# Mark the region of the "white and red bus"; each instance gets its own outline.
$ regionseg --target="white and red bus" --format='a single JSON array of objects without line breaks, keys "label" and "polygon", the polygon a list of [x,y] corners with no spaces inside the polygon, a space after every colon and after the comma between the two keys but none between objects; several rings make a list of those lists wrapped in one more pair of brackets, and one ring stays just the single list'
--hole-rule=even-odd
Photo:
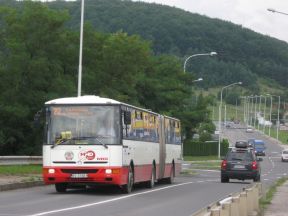
[{"label": "white and red bus", "polygon": [[46,119],[45,135],[43,149],[43,177],[46,184],[55,184],[56,192],[65,192],[67,188],[77,185],[86,185],[107,184],[118,185],[124,193],[130,193],[135,183],[145,182],[149,188],[153,187],[155,182],[162,179],[172,183],[175,176],[180,173],[181,165],[181,130],[180,120],[165,116],[111,99],[94,96],[82,96],[80,97],[62,98],[49,101],[45,103]]}]

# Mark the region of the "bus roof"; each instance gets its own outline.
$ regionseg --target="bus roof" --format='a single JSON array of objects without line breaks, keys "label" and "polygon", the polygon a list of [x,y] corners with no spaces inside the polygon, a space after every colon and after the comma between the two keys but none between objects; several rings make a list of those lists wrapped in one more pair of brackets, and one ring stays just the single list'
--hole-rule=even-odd
[{"label": "bus roof", "polygon": [[107,98],[103,98],[98,96],[90,95],[85,95],[87,96],[74,97],[60,98],[52,100],[46,102],[45,105],[55,105],[59,104],[63,105],[64,104],[121,104],[121,102],[111,99]]},{"label": "bus roof", "polygon": [[[107,98],[103,98],[99,96],[91,95],[83,95],[85,96],[75,97],[71,97],[54,99],[49,101],[45,102],[45,105],[77,105],[90,104],[88,105],[99,104],[107,104],[124,105],[135,108],[140,110],[158,115],[160,115],[159,114],[147,109],[141,108],[131,105],[124,103],[111,99]],[[172,117],[171,117],[164,115],[164,117],[179,121],[179,119]]]}]

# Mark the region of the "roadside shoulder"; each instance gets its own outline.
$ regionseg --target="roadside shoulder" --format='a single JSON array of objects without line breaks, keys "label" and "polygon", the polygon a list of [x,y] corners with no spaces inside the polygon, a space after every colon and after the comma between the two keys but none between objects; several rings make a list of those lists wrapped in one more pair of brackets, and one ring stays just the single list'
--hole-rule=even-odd
[{"label": "roadside shoulder", "polygon": [[21,188],[25,188],[44,185],[44,183],[41,176],[37,175],[29,176],[22,176],[4,175],[0,175],[0,192],[3,191],[12,190]]},{"label": "roadside shoulder", "polygon": [[286,180],[286,181],[283,185],[278,187],[276,193],[275,193],[270,205],[269,205],[267,209],[264,213],[264,216],[276,216],[287,215],[287,211],[288,199],[287,201],[288,193],[288,180]]}]

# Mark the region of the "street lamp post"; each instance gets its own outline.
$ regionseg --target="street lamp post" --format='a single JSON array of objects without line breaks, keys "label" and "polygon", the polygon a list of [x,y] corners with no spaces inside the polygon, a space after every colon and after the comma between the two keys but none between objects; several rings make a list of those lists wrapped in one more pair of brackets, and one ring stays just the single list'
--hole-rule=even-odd
[{"label": "street lamp post", "polygon": [[238,98],[236,98],[236,106],[235,113],[236,111],[235,116],[237,117],[235,117],[237,121],[238,117],[237,115],[238,113]]},{"label": "street lamp post", "polygon": [[[279,140],[279,135],[280,119],[280,96],[267,94],[268,95],[271,97],[271,101],[270,114],[270,122],[272,123],[271,119],[272,107],[272,97],[275,96],[273,97],[278,97],[278,103],[277,116],[276,131],[276,139]],[[271,125],[269,128],[269,137],[270,135],[270,129]]]},{"label": "street lamp post", "polygon": [[244,107],[244,121],[247,126],[248,122],[247,124],[248,117],[248,113],[249,99],[248,97],[244,96],[244,102],[245,100]]},{"label": "street lamp post", "polygon": [[253,127],[256,128],[256,124],[257,114],[256,110],[257,112],[257,97],[259,96],[255,95],[255,99],[254,112],[254,120]]},{"label": "street lamp post", "polygon": [[251,104],[249,112],[250,115],[249,124],[251,127],[253,123],[253,114],[254,100],[254,96],[252,95],[250,96],[251,100]]},{"label": "street lamp post", "polygon": [[[211,52],[209,53],[205,53],[195,54],[188,57],[186,59],[184,63],[183,70],[185,74],[186,72],[186,67],[187,61],[191,58],[198,56],[214,56],[218,54],[215,52]],[[191,82],[198,82],[204,80],[201,78],[198,79]],[[183,158],[183,143],[181,147],[182,155],[182,160]]]},{"label": "street lamp post", "polygon": [[269,137],[271,135],[271,131],[272,121],[272,105],[273,99],[271,95],[270,98],[270,103],[271,101],[270,106],[270,117],[269,130]]},{"label": "street lamp post", "polygon": [[211,52],[209,53],[195,54],[188,57],[186,59],[184,63],[183,69],[184,71],[185,74],[186,72],[186,67],[187,61],[191,58],[198,56],[214,56],[218,54],[215,52]]},{"label": "street lamp post", "polygon": [[[192,83],[197,82],[203,81],[203,78],[198,78],[197,80],[193,80]],[[198,99],[198,95],[196,93],[196,107],[197,105]],[[192,86],[191,91],[192,93],[193,88]],[[193,101],[193,96],[192,99]]]},{"label": "street lamp post", "polygon": [[[262,117],[261,114],[261,99],[262,95],[258,96],[260,97],[259,108],[259,113],[258,111],[259,115],[257,116]],[[257,128],[259,132],[259,119],[258,121],[258,127]]]},{"label": "street lamp post", "polygon": [[247,102],[246,104],[247,100],[246,102],[246,96],[244,96],[239,98],[243,99],[243,122],[246,123],[246,108]]},{"label": "street lamp post", "polygon": [[246,120],[246,125],[248,126],[250,122],[250,105],[251,107],[250,102],[250,96],[247,96],[248,104],[247,103],[246,117],[247,115]]},{"label": "street lamp post", "polygon": [[229,85],[222,87],[221,92],[220,100],[219,111],[219,117],[218,128],[219,132],[218,141],[218,158],[220,158],[221,144],[221,118],[222,104],[223,90],[234,85],[240,85],[243,83],[241,82],[235,82],[237,83],[233,83]]},{"label": "street lamp post", "polygon": [[266,96],[264,96],[264,104],[265,102],[264,109],[264,113],[263,118],[264,116],[263,130],[264,135],[265,133],[265,128],[266,124],[265,126],[266,120],[265,121],[266,117],[265,114],[266,116],[266,105],[267,107],[266,102]]},{"label": "street lamp post", "polygon": [[82,58],[83,42],[83,30],[84,14],[84,0],[82,0],[81,5],[81,17],[80,34],[80,42],[79,57],[79,61],[78,78],[78,97],[82,96],[81,95],[82,76]]},{"label": "street lamp post", "polygon": [[288,15],[288,13],[278,11],[274,9],[270,8],[267,9],[267,10],[273,13],[280,13],[278,14]]},{"label": "street lamp post", "polygon": [[280,118],[279,114],[280,116],[280,96],[278,96],[278,104],[277,119],[277,135],[276,135],[278,142],[279,140],[279,133],[280,121],[279,116]]}]

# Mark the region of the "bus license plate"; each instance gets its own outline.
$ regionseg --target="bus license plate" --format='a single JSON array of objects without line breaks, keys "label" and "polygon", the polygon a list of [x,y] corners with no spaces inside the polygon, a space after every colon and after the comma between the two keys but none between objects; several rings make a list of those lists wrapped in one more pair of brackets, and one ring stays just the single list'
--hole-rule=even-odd
[{"label": "bus license plate", "polygon": [[77,174],[73,174],[72,173],[71,178],[88,178],[88,174],[84,173],[78,173]]}]

